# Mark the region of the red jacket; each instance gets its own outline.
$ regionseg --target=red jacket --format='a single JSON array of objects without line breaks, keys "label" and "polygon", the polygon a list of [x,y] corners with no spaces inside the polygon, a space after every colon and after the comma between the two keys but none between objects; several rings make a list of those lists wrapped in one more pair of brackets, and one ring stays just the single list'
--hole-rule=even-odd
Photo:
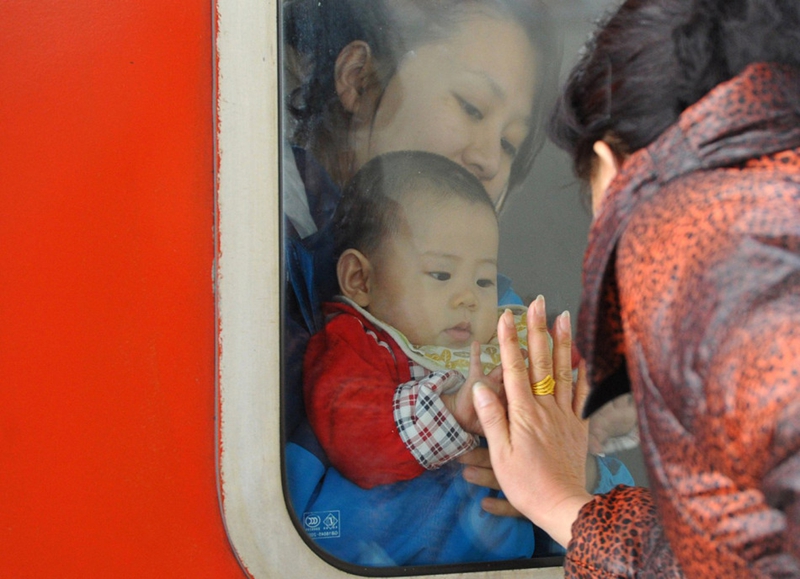
[{"label": "red jacket", "polygon": [[579,347],[588,360],[592,385],[591,410],[630,386],[637,404],[642,448],[652,490],[622,487],[585,505],[575,523],[565,563],[567,577],[669,576],[740,577],[800,577],[800,73],[788,67],[753,65],[737,78],[719,86],[683,113],[678,122],[647,148],[633,153],[617,176],[592,227],[584,265],[584,294],[580,317]]},{"label": "red jacket", "polygon": [[309,422],[332,465],[348,479],[363,488],[409,480],[430,469],[436,469],[477,445],[477,437],[462,428],[441,400],[441,393],[460,387],[466,379],[456,371],[432,371],[411,360],[391,336],[350,305],[343,303],[326,303],[325,309],[329,319],[324,329],[314,335],[309,343],[304,362],[304,393]]}]

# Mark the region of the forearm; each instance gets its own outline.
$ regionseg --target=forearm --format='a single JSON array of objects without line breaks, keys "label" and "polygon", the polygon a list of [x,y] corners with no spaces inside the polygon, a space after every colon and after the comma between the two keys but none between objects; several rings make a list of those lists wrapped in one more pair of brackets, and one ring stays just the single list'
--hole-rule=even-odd
[{"label": "forearm", "polygon": [[464,380],[458,372],[432,372],[422,379],[413,381],[400,385],[396,391],[393,403],[395,424],[399,435],[408,450],[425,469],[435,469],[476,447],[478,443],[477,437],[464,430],[447,407],[441,395],[461,386]]},{"label": "forearm", "polygon": [[[438,392],[461,379],[457,373],[439,374],[433,373],[420,380],[414,380],[395,386],[380,383],[363,378],[333,379],[328,389],[317,383],[316,392],[320,395],[311,406],[309,416],[315,431],[332,464],[350,480],[363,488],[409,480],[428,470],[437,468],[476,446],[477,438],[464,431],[446,410]],[[324,391],[335,392],[328,402],[321,398]]]},{"label": "forearm", "polygon": [[[392,412],[393,399],[398,383],[402,366],[398,366],[393,356],[351,316],[339,316],[321,333],[312,338],[306,355],[304,373],[306,410],[311,425],[329,460],[346,478],[364,488],[410,479],[424,471],[399,438]],[[407,370],[402,379],[409,378]]]},{"label": "forearm", "polygon": [[332,465],[349,480],[363,488],[367,488],[411,479],[422,473],[424,469],[407,449],[398,435],[391,413],[391,398],[373,407],[359,400],[357,405],[337,404],[324,414],[309,413],[312,426]]},{"label": "forearm", "polygon": [[[566,547],[573,538],[573,526],[585,505],[591,502],[593,497],[587,492],[579,490],[555,505],[548,514],[539,514],[536,520],[536,525],[543,529],[546,533],[562,546]],[[533,515],[527,516],[531,521]],[[525,509],[520,509],[524,515]]]}]

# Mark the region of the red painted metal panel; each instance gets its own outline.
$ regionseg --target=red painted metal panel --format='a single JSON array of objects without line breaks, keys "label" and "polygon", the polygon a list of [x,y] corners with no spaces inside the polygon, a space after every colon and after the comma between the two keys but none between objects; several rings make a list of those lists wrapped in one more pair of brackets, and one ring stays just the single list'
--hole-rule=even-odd
[{"label": "red painted metal panel", "polygon": [[0,574],[5,577],[244,577],[224,533],[217,497],[215,465],[215,334],[212,278],[214,167],[212,3],[208,0],[74,0],[70,2],[5,0],[0,11],[3,32],[0,36],[0,112],[0,180],[2,184],[0,300]]}]

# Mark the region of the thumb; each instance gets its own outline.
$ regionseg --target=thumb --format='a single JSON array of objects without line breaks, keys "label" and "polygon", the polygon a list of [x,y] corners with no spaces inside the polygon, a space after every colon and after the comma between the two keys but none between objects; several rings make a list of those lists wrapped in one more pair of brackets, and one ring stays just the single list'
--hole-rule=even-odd
[{"label": "thumb", "polygon": [[509,445],[509,435],[508,422],[505,409],[501,403],[497,394],[487,385],[479,381],[474,384],[472,390],[474,407],[490,449],[499,451]]}]

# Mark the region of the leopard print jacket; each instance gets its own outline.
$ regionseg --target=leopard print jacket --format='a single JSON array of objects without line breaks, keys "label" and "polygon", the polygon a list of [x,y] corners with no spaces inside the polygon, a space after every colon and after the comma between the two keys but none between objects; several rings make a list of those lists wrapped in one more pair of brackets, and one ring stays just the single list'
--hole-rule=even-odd
[{"label": "leopard print jacket", "polygon": [[635,398],[650,489],[621,487],[586,504],[576,521],[565,561],[566,577],[800,577],[800,72],[784,65],[754,64],[733,80],[723,83],[690,108],[650,146],[631,155],[612,184],[592,227],[584,264],[584,292],[580,318],[579,346],[587,359],[592,387],[588,412],[630,388]]}]

